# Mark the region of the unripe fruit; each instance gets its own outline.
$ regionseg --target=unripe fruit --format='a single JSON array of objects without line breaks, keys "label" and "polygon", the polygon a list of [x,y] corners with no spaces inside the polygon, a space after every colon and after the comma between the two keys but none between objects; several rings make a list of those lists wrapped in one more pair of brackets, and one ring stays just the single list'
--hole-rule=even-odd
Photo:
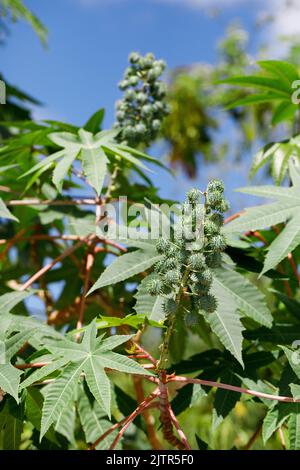
[{"label": "unripe fruit", "polygon": [[190,204],[195,204],[200,202],[201,198],[201,192],[199,190],[195,189],[192,189],[188,191],[187,195],[187,199]]},{"label": "unripe fruit", "polygon": [[214,223],[219,227],[221,227],[223,225],[224,221],[224,216],[222,214],[216,213],[214,213],[209,216],[209,220]]},{"label": "unripe fruit", "polygon": [[214,252],[220,252],[225,250],[226,248],[226,240],[224,236],[225,235],[220,234],[215,236],[214,236],[210,239],[209,244],[209,248]]},{"label": "unripe fruit", "polygon": [[139,53],[135,52],[131,52],[129,56],[129,61],[130,63],[135,64],[139,61],[140,56]]},{"label": "unripe fruit", "polygon": [[153,130],[156,131],[158,131],[161,127],[161,121],[157,119],[156,119],[154,120],[153,120],[151,125]]},{"label": "unripe fruit", "polygon": [[216,179],[214,180],[213,180],[208,183],[207,189],[208,193],[217,191],[223,193],[224,191],[224,183],[221,181],[217,179]]},{"label": "unripe fruit", "polygon": [[197,305],[199,309],[207,312],[208,313],[213,313],[217,308],[217,301],[215,297],[211,294],[207,294],[207,295],[200,297],[197,302]]},{"label": "unripe fruit", "polygon": [[223,197],[221,193],[219,192],[211,192],[208,197],[208,201],[207,201],[211,208],[215,210],[219,210],[219,208],[223,201]]},{"label": "unripe fruit", "polygon": [[135,130],[137,134],[144,134],[146,131],[147,130],[145,125],[141,123],[140,123],[135,126]]},{"label": "unripe fruit", "polygon": [[174,269],[177,265],[177,261],[176,258],[170,257],[171,258],[166,258],[164,262],[163,270],[166,272],[166,271]]},{"label": "unripe fruit", "polygon": [[146,94],[142,92],[140,92],[136,95],[136,99],[138,103],[143,103],[147,102],[148,98]]},{"label": "unripe fruit", "polygon": [[131,86],[134,86],[138,84],[139,80],[140,79],[136,76],[132,76],[128,81]]},{"label": "unripe fruit", "polygon": [[161,238],[157,241],[156,246],[156,248],[159,254],[165,254],[166,251],[171,247],[171,243],[168,239],[162,238]]},{"label": "unripe fruit", "polygon": [[204,224],[204,234],[207,236],[217,235],[218,234],[220,229],[218,225],[216,224],[211,220],[207,219]]},{"label": "unripe fruit", "polygon": [[213,253],[211,253],[207,255],[206,256],[206,263],[209,268],[216,268],[221,266],[222,262],[222,260],[221,253],[217,252]]},{"label": "unripe fruit", "polygon": [[134,100],[136,96],[136,94],[134,90],[130,89],[128,89],[125,94],[124,96],[125,100],[130,101]]},{"label": "unripe fruit", "polygon": [[150,295],[154,296],[160,294],[162,285],[160,280],[156,278],[154,278],[150,280],[147,285],[147,289]]},{"label": "unripe fruit", "polygon": [[153,111],[152,108],[152,106],[148,104],[147,104],[142,107],[141,112],[142,116],[146,116],[146,117],[151,115]]},{"label": "unripe fruit", "polygon": [[190,256],[188,260],[188,263],[192,270],[200,270],[204,268],[205,266],[205,258],[203,254],[199,253],[195,253]]},{"label": "unripe fruit", "polygon": [[213,277],[211,270],[207,268],[203,271],[199,273],[197,273],[198,282],[202,285],[208,287],[210,287],[212,283]]},{"label": "unripe fruit", "polygon": [[128,89],[129,83],[127,80],[121,80],[123,81],[119,82],[119,86],[118,84],[120,90],[125,90],[127,87]]},{"label": "unripe fruit", "polygon": [[163,283],[169,285],[173,285],[178,284],[178,283],[180,279],[180,272],[175,269],[174,269],[167,272],[166,273],[163,278]]}]

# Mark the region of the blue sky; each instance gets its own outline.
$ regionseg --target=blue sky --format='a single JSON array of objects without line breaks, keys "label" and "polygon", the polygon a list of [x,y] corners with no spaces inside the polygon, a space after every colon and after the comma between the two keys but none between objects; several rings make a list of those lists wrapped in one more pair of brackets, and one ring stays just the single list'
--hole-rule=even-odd
[{"label": "blue sky", "polygon": [[[153,51],[157,56],[166,60],[169,67],[196,62],[214,62],[216,58],[216,44],[222,37],[227,26],[235,20],[239,19],[242,25],[253,32],[251,44],[254,51],[259,40],[253,27],[258,13],[269,0],[189,0],[26,0],[26,5],[33,10],[49,30],[49,44],[46,51],[41,45],[29,26],[21,22],[13,26],[5,47],[1,47],[1,69],[9,82],[17,85],[43,102],[43,106],[35,111],[35,116],[40,119],[46,118],[62,120],[80,125],[97,109],[102,106],[107,110],[105,124],[107,128],[113,123],[114,102],[120,96],[117,86],[127,62],[127,57],[130,51],[137,50],[143,53]],[[220,167],[204,167],[196,183],[204,185],[209,177],[224,174],[230,189],[234,186],[245,184],[247,172],[245,167],[235,166],[228,171],[228,161]],[[164,174],[157,175],[157,183],[162,189],[162,195],[172,197],[182,196],[184,192],[191,184],[180,172],[176,182]]]}]

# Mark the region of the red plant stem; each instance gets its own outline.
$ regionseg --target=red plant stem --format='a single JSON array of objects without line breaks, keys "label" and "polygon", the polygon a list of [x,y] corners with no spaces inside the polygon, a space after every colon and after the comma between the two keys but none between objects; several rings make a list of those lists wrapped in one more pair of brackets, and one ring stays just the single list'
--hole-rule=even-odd
[{"label": "red plant stem", "polygon": [[[155,428],[155,422],[154,418],[148,408],[142,412],[142,416],[145,422],[146,428],[146,434],[151,445],[154,450],[162,450],[163,447],[157,436]],[[145,399],[145,397],[143,385],[142,378],[138,376],[133,376],[133,382],[135,390],[138,403],[142,403]]]},{"label": "red plant stem", "polygon": [[24,291],[25,290],[29,287],[36,281],[44,274],[47,272],[54,266],[72,253],[84,244],[84,240],[80,241],[74,245],[68,248],[61,254],[37,272],[21,286],[20,291]]},{"label": "red plant stem", "polygon": [[174,434],[173,429],[173,423],[172,418],[170,412],[171,408],[169,400],[167,383],[166,382],[167,379],[165,371],[161,371],[160,375],[159,388],[160,393],[159,396],[159,400],[160,420],[162,424],[162,428],[163,434],[164,439],[172,445],[180,450],[182,450],[186,448],[185,444],[178,439]]},{"label": "red plant stem", "polygon": [[18,364],[14,364],[14,367],[18,369],[23,370],[31,368],[40,368],[45,366],[49,364],[50,363],[44,363],[40,362],[42,363],[36,363]]},{"label": "red plant stem", "polygon": [[253,445],[260,435],[261,434],[262,426],[262,424],[264,423],[260,422],[257,428],[254,433],[251,437],[247,443],[244,448],[244,450],[250,450]]},{"label": "red plant stem", "polygon": [[224,220],[224,224],[226,224],[232,221],[241,216],[244,211],[240,211],[240,212],[234,214],[228,217]]},{"label": "red plant stem", "polygon": [[[91,271],[92,267],[94,263],[94,248],[92,252],[88,252],[86,259],[85,274],[84,281],[84,285],[81,300],[79,314],[79,316],[77,324],[76,329],[78,329],[82,328],[83,324],[85,308],[86,300],[86,295],[88,291],[89,287]],[[78,342],[81,336],[79,332],[76,337],[76,339]]]},{"label": "red plant stem", "polygon": [[8,252],[14,245],[16,243],[20,240],[26,231],[26,229],[22,229],[9,241],[7,246],[5,247],[3,251],[0,255],[0,260],[5,258],[5,257]]},{"label": "red plant stem", "polygon": [[111,445],[109,450],[113,450],[116,446],[126,430],[136,417],[148,408],[151,403],[159,394],[159,388],[157,388],[136,408],[136,410],[129,415],[123,424],[121,429]]},{"label": "red plant stem", "polygon": [[155,366],[157,366],[157,361],[141,346],[136,342],[134,340],[132,341],[138,351],[138,353],[140,353],[146,358]]},{"label": "red plant stem", "polygon": [[178,433],[178,434],[184,445],[187,450],[192,450],[190,445],[182,429],[181,428],[179,423],[170,405],[169,406],[169,413],[172,421]]},{"label": "red plant stem", "polygon": [[178,382],[186,384],[192,383],[197,384],[229,390],[240,393],[242,393],[261,398],[269,399],[274,401],[294,403],[300,403],[300,399],[297,399],[290,397],[274,395],[243,388],[219,382],[210,381],[199,379],[195,379],[178,376],[174,376],[169,379],[168,382]]},{"label": "red plant stem", "polygon": [[90,446],[88,450],[95,450],[96,447],[110,434],[115,430],[119,428],[126,420],[128,418],[125,418],[118,423],[116,423],[112,426],[103,434]]}]

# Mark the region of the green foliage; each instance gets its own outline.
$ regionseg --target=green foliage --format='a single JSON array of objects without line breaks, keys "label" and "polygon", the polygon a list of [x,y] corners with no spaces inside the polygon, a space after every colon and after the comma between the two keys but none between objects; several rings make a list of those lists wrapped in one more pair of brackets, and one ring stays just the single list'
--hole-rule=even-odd
[{"label": "green foliage", "polygon": [[[262,438],[254,444],[259,448],[279,447],[276,437],[281,427],[288,438],[288,449],[299,449],[299,421],[300,373],[298,344],[300,291],[299,286],[300,243],[298,218],[300,176],[297,155],[297,136],[264,149],[254,165],[252,173],[273,158],[276,169],[274,175],[277,186],[257,186],[241,189],[248,194],[277,201],[248,209],[229,220],[223,219],[229,207],[222,180],[209,181],[206,190],[190,189],[184,202],[170,217],[156,204],[174,202],[160,198],[154,176],[150,180],[147,164],[163,170],[164,163],[140,151],[156,137],[164,112],[152,115],[148,106],[164,102],[159,79],[164,67],[151,56],[141,57],[135,53],[130,56],[131,65],[121,86],[127,91],[124,99],[139,121],[138,137],[125,138],[126,119],[118,114],[118,129],[102,130],[104,111],[100,108],[80,127],[56,121],[35,122],[30,119],[6,122],[5,139],[0,149],[0,208],[0,449],[107,449],[150,448],[153,444],[153,432],[148,424],[153,421],[155,438],[169,449],[177,441],[170,434],[171,424],[166,421],[168,388],[170,404],[193,448],[244,448],[258,425],[262,425]],[[298,71],[284,62],[266,61],[260,64],[264,72],[250,78],[236,70],[242,78],[227,80],[231,84],[248,84],[259,90],[259,95],[242,96],[242,104],[258,103],[262,107],[266,99],[287,105],[287,92]],[[242,37],[235,36],[223,44],[227,62],[235,70],[246,64]],[[123,204],[116,220],[105,214],[107,203],[115,203],[124,194],[140,210],[127,214]],[[276,110],[274,123],[287,116],[289,106]],[[144,399],[151,404],[159,403],[154,412],[150,406],[142,416],[140,406]],[[126,236],[112,237],[114,228],[127,229]],[[222,439],[224,429],[230,429],[232,439],[225,443]],[[151,394],[158,384],[158,396],[151,401]],[[282,184],[285,175],[290,177],[290,185]],[[132,179],[133,171],[139,176],[138,182]],[[245,388],[252,395],[244,399]],[[181,150],[191,151],[181,142]],[[78,192],[89,195],[79,199]],[[197,141],[191,153],[199,149]],[[278,402],[276,394],[285,398]],[[229,69],[224,65],[222,76]],[[188,98],[194,103],[193,93]]]}]

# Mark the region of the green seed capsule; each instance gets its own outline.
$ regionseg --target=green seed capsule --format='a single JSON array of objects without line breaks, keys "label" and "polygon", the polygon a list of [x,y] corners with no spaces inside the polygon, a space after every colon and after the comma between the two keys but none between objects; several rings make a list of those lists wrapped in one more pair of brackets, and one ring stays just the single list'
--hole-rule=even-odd
[{"label": "green seed capsule", "polygon": [[214,252],[220,252],[225,250],[227,245],[226,244],[226,240],[224,236],[225,235],[220,234],[212,237],[209,242],[209,248]]},{"label": "green seed capsule", "polygon": [[207,191],[208,193],[217,191],[223,193],[224,191],[224,184],[221,180],[215,179],[211,181],[210,181],[207,187]]},{"label": "green seed capsule", "polygon": [[222,262],[222,260],[221,253],[217,252],[213,253],[211,253],[207,255],[206,256],[206,263],[209,268],[216,268],[221,266]]},{"label": "green seed capsule", "polygon": [[203,254],[201,253],[194,253],[196,254],[192,254],[188,259],[188,263],[192,270],[200,270],[204,268],[205,266],[205,258]]},{"label": "green seed capsule", "polygon": [[147,289],[150,295],[155,296],[159,295],[161,291],[162,284],[160,280],[156,278],[154,278],[150,280],[147,285]]},{"label": "green seed capsule", "polygon": [[160,238],[157,242],[156,244],[156,248],[159,254],[165,254],[166,251],[171,247],[171,243],[170,240],[164,238]]},{"label": "green seed capsule", "polygon": [[208,287],[210,287],[212,283],[213,279],[213,276],[211,270],[207,268],[208,269],[206,269],[199,273],[197,273],[198,282],[202,285]]},{"label": "green seed capsule", "polygon": [[197,302],[197,305],[199,309],[207,312],[208,313],[213,313],[217,308],[217,302],[216,298],[212,295],[211,294],[207,294],[207,295],[200,297]]},{"label": "green seed capsule", "polygon": [[180,272],[175,269],[174,269],[167,272],[166,273],[163,278],[163,284],[169,285],[173,286],[179,283],[180,277]]},{"label": "green seed capsule", "polygon": [[201,199],[201,193],[199,190],[195,189],[190,189],[192,190],[189,190],[186,196],[187,198],[188,203],[193,204],[199,203]]}]

